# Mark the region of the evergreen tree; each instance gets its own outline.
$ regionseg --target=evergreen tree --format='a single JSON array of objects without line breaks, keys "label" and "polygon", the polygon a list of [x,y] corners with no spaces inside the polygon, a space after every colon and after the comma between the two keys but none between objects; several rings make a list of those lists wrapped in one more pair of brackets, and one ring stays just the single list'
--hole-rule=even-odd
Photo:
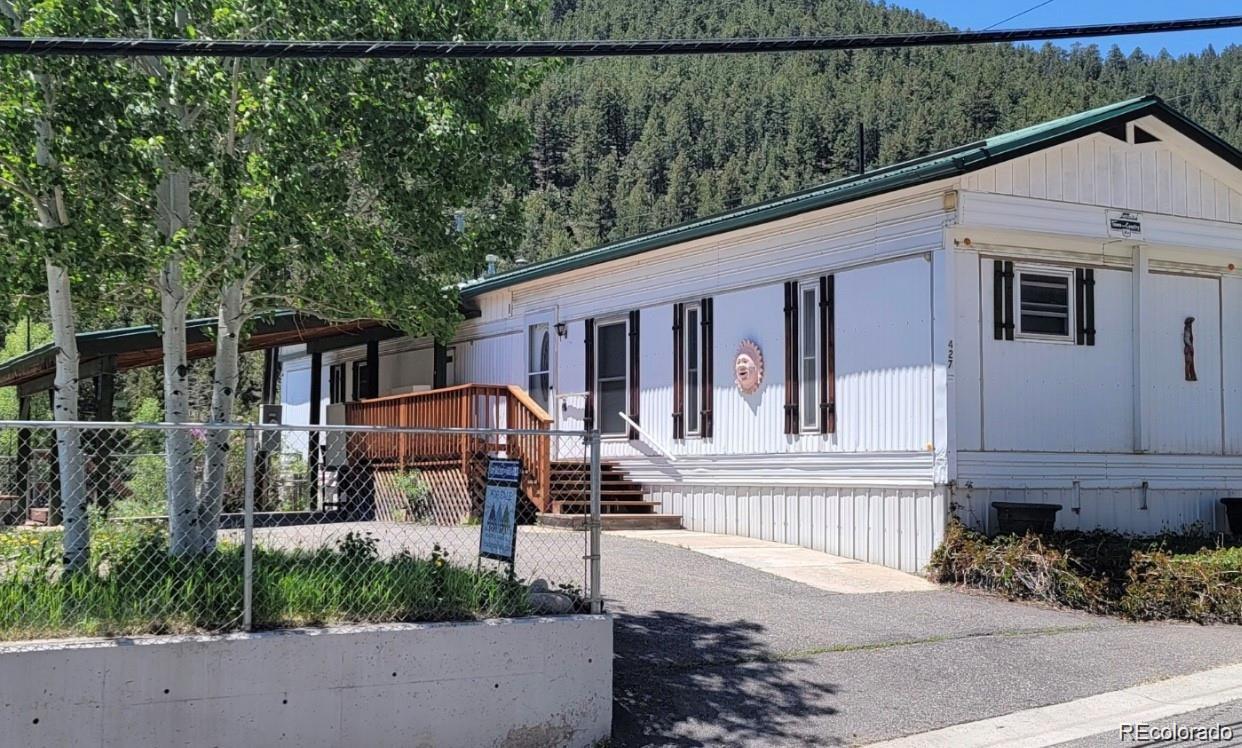
[{"label": "evergreen tree", "polygon": [[[1242,144],[1242,45],[1179,57],[1082,44],[1067,48],[1048,44],[1038,47],[1003,45],[718,57],[618,58],[573,61],[553,68],[523,105],[533,133],[520,257],[547,257],[736,207],[854,173],[857,167],[856,129],[861,122],[867,131],[866,159],[870,169],[1122,99],[1155,93],[1230,142]],[[913,11],[864,0],[736,0],[727,4],[669,0],[555,0],[543,23],[542,38],[734,37],[877,33],[948,29],[946,25]]]}]

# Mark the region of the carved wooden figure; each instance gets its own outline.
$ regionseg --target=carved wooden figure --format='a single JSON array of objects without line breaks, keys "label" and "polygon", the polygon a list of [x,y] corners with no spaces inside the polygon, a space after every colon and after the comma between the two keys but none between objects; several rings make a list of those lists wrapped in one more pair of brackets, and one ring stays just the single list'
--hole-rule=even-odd
[{"label": "carved wooden figure", "polygon": [[1185,371],[1185,381],[1197,381],[1194,358],[1194,336],[1193,329],[1194,317],[1187,317],[1184,322],[1183,341],[1183,347]]}]

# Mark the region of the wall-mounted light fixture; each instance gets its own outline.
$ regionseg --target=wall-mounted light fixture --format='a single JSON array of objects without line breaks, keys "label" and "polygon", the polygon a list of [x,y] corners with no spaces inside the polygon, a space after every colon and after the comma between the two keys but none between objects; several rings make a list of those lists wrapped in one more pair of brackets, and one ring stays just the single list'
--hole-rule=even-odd
[{"label": "wall-mounted light fixture", "polygon": [[554,327],[557,335],[561,338],[565,338],[567,335],[567,324],[564,322],[557,322]]}]

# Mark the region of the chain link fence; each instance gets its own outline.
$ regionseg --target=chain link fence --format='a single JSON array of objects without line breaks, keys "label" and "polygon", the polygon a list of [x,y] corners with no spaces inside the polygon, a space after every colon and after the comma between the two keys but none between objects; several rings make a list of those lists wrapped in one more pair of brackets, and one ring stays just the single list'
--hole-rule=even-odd
[{"label": "chain link fence", "polygon": [[[368,622],[461,620],[602,610],[599,583],[599,436],[582,432],[322,426],[198,425],[0,422],[0,639],[223,631]],[[556,527],[540,524],[541,517],[556,510]]]}]

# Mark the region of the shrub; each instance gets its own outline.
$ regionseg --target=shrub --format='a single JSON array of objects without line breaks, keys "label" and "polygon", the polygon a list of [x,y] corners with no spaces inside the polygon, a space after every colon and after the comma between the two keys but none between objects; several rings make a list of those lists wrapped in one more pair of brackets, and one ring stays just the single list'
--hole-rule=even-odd
[{"label": "shrub", "polygon": [[116,501],[109,514],[120,517],[149,516],[163,515],[167,513],[165,472],[166,462],[163,454],[140,454],[132,460],[130,477],[125,482],[126,496]]},{"label": "shrub", "polygon": [[989,538],[966,527],[954,519],[947,528],[944,542],[935,550],[928,568],[932,580],[993,591],[1012,599],[1026,599],[1098,613],[1116,614],[1138,620],[1178,619],[1242,623],[1242,547],[1209,548],[1210,538],[1192,533],[1141,538],[1103,532],[1060,532],[1047,535],[1003,536]]},{"label": "shrub", "polygon": [[955,583],[997,592],[1014,599],[1031,599],[1049,603],[1094,610],[1108,583],[1106,578],[1093,578],[1082,574],[1076,559],[1062,550],[1048,547],[1039,536],[1029,534],[1023,537],[1007,536],[993,540],[972,531],[955,521],[947,528],[944,542],[934,552],[929,566],[932,578],[942,583]]},{"label": "shrub", "polygon": [[394,487],[403,495],[405,502],[405,514],[396,518],[400,521],[422,521],[430,515],[431,509],[431,487],[419,470],[408,470],[396,474],[393,478]]},{"label": "shrub", "polygon": [[1145,619],[1179,618],[1203,623],[1214,622],[1242,623],[1242,548],[1203,551],[1194,555],[1178,556],[1159,551],[1151,553],[1135,552],[1125,592],[1120,602],[1122,611],[1131,618]]}]

